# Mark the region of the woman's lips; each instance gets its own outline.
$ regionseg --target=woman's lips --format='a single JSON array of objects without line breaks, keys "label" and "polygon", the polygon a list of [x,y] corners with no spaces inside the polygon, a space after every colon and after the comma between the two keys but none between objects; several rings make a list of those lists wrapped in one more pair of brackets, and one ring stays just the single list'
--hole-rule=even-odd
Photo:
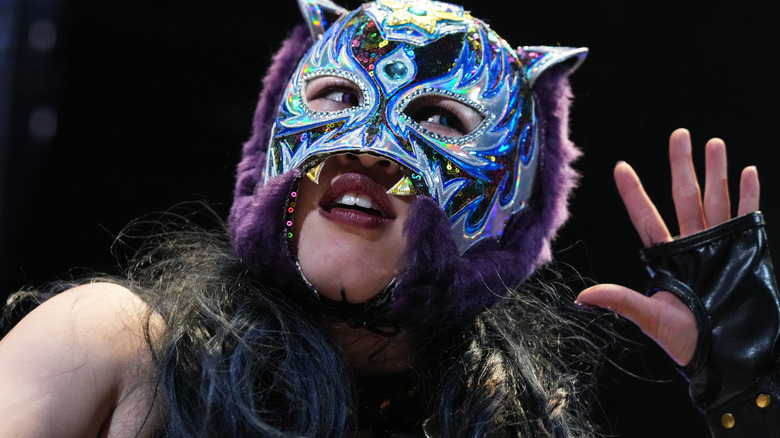
[{"label": "woman's lips", "polygon": [[338,176],[331,182],[331,186],[321,199],[319,212],[326,218],[343,224],[365,228],[379,228],[387,225],[395,219],[395,213],[386,194],[386,189],[371,178],[365,175],[357,173],[347,173]]}]

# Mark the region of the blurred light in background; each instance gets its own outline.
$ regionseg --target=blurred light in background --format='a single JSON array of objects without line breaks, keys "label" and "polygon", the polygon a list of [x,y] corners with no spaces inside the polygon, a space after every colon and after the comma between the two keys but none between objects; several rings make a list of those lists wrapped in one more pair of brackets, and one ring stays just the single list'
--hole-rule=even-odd
[{"label": "blurred light in background", "polygon": [[[58,114],[57,107],[61,81],[60,36],[58,29],[63,17],[62,11],[65,0],[0,0],[0,266],[8,266],[11,249],[19,237],[15,233],[27,200],[27,196],[36,180],[48,149],[55,140],[58,126]],[[0,287],[8,287],[4,278],[0,278]]]}]

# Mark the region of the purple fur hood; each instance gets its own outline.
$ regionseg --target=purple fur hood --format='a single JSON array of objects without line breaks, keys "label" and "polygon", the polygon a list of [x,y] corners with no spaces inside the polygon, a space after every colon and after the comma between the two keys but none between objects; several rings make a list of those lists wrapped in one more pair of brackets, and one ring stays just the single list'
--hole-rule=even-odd
[{"label": "purple fur hood", "polygon": [[[551,242],[556,232],[568,217],[568,198],[579,177],[570,164],[581,154],[568,137],[569,109],[572,97],[567,77],[572,68],[562,65],[552,68],[534,83],[532,91],[537,110],[537,126],[539,130],[540,164],[536,174],[534,193],[527,207],[509,218],[500,239],[484,239],[460,254],[451,235],[450,223],[441,208],[428,198],[420,197],[414,201],[404,229],[407,242],[414,242],[406,248],[403,266],[389,297],[387,315],[392,321],[412,325],[462,322],[494,305],[525,280],[532,272],[551,259]],[[238,166],[235,192],[229,220],[230,235],[236,252],[246,265],[278,286],[303,291],[306,286],[299,273],[283,224],[291,192],[296,190],[300,175],[295,169],[263,184],[263,174],[271,130],[287,83],[312,42],[305,26],[296,27],[277,53],[265,78],[254,120],[252,137],[244,144],[242,159]]]}]

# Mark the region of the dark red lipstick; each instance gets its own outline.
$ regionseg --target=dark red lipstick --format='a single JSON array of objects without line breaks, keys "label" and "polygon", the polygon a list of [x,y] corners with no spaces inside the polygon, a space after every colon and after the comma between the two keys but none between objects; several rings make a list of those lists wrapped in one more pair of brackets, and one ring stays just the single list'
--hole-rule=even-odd
[{"label": "dark red lipstick", "polygon": [[[383,227],[389,224],[395,219],[395,215],[384,187],[368,176],[357,173],[346,173],[335,178],[330,188],[321,198],[319,212],[326,218],[342,224],[364,228],[376,228]],[[339,203],[343,196],[349,193],[355,193],[362,196],[368,196],[377,209],[346,205]]]}]

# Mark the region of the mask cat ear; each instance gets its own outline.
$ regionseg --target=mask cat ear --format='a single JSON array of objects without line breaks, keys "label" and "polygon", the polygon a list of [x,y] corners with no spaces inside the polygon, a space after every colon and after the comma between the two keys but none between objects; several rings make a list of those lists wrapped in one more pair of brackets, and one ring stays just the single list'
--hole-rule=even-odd
[{"label": "mask cat ear", "polygon": [[309,28],[313,40],[317,41],[332,24],[340,17],[350,12],[329,0],[297,0],[303,17]]},{"label": "mask cat ear", "polygon": [[584,60],[588,52],[587,48],[556,47],[550,46],[526,46],[517,48],[517,53],[526,70],[526,78],[530,86],[546,71],[552,67],[561,63],[567,63],[570,67],[570,73],[577,69]]}]

